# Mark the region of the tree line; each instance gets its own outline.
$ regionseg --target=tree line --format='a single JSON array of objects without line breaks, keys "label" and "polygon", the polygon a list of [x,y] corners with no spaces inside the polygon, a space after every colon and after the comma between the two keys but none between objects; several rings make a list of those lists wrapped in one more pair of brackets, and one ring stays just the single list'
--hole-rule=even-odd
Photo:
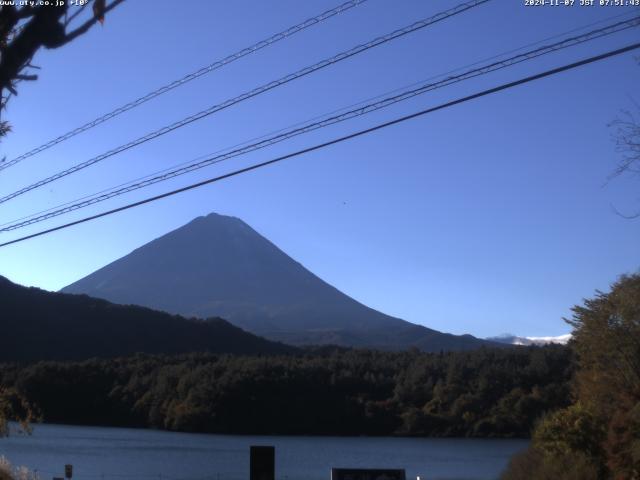
[{"label": "tree line", "polygon": [[4,364],[0,366],[0,383],[13,389],[37,407],[46,422],[75,424],[146,427],[178,431],[238,434],[392,435],[421,436],[528,437],[536,419],[545,413],[568,405],[572,368],[571,351],[563,345],[508,349],[479,349],[474,351],[433,354],[416,351],[396,352],[326,348],[308,350],[301,354],[273,356],[241,356],[206,354],[168,355],[139,355],[114,359],[94,359],[78,362],[40,362],[28,365]]}]

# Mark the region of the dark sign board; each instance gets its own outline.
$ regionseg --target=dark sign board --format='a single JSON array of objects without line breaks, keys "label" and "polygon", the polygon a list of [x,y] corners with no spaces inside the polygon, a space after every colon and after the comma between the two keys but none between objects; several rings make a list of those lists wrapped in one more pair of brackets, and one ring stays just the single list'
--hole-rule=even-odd
[{"label": "dark sign board", "polygon": [[250,480],[275,480],[275,447],[271,446],[250,446]]},{"label": "dark sign board", "polygon": [[331,480],[406,480],[404,469],[351,469],[333,468],[331,471]]}]

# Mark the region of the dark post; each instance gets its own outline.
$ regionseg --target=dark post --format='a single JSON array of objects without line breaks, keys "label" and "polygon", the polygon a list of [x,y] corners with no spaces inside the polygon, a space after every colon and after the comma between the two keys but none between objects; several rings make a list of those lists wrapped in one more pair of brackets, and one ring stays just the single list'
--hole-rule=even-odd
[{"label": "dark post", "polygon": [[275,480],[275,446],[250,446],[250,480]]}]

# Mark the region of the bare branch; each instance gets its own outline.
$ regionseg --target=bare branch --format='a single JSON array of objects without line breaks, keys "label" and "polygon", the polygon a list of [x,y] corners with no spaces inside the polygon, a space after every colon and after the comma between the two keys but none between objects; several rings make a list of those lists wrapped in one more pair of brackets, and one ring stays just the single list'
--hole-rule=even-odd
[{"label": "bare branch", "polygon": [[[79,36],[85,33],[94,25],[99,21],[101,17],[94,14],[94,16],[76,29],[71,32],[67,33],[65,37],[63,42],[57,46],[61,46],[69,42]],[[103,10],[102,15],[107,13],[125,0],[115,0]]]},{"label": "bare branch", "polygon": [[610,178],[618,176],[622,174],[635,171],[640,165],[640,125],[634,115],[629,111],[623,111],[619,117],[608,125],[614,129],[612,136],[618,152],[622,154],[617,166]]},{"label": "bare branch", "polygon": [[27,6],[23,6],[20,10],[16,11],[19,19],[24,19],[33,16],[35,13],[35,7]]},{"label": "bare branch", "polygon": [[624,214],[617,209],[613,204],[610,204],[611,208],[615,214],[625,219],[630,220],[640,218],[640,212],[636,212],[635,214]]},{"label": "bare branch", "polygon": [[38,75],[32,74],[18,74],[16,77],[16,79],[26,81],[33,81],[38,79]]},{"label": "bare branch", "polygon": [[76,17],[82,13],[85,8],[90,2],[88,2],[77,8],[77,9],[75,13],[68,17],[68,18],[65,23],[65,27],[67,27]]}]

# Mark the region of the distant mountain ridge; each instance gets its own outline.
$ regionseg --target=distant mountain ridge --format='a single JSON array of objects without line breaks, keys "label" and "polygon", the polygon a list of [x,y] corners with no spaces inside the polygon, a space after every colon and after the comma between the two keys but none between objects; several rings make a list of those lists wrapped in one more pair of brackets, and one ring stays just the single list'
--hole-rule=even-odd
[{"label": "distant mountain ridge", "polygon": [[524,337],[507,334],[487,338],[487,340],[506,344],[527,346],[536,345],[559,344],[565,345],[572,339],[572,334],[568,334],[557,336],[535,337]]},{"label": "distant mountain ridge", "polygon": [[79,360],[96,357],[113,357],[130,355],[135,353],[170,354],[197,352],[248,354],[284,354],[295,350],[291,347],[269,341],[244,331],[222,319],[191,320],[142,307],[116,305],[104,300],[91,297],[58,293],[20,286],[0,275],[0,328],[3,340],[0,350],[0,361]]},{"label": "distant mountain ridge", "polygon": [[361,304],[311,273],[240,219],[213,213],[205,217],[199,217],[187,224],[145,245],[63,289],[64,293],[82,293],[121,304],[137,304],[171,313],[204,318],[214,316],[223,318],[249,331],[267,338],[297,345],[310,344],[333,344],[347,346],[399,349],[417,347],[427,351],[471,349],[484,345],[500,345],[467,335],[457,336],[440,332],[386,315]]}]

